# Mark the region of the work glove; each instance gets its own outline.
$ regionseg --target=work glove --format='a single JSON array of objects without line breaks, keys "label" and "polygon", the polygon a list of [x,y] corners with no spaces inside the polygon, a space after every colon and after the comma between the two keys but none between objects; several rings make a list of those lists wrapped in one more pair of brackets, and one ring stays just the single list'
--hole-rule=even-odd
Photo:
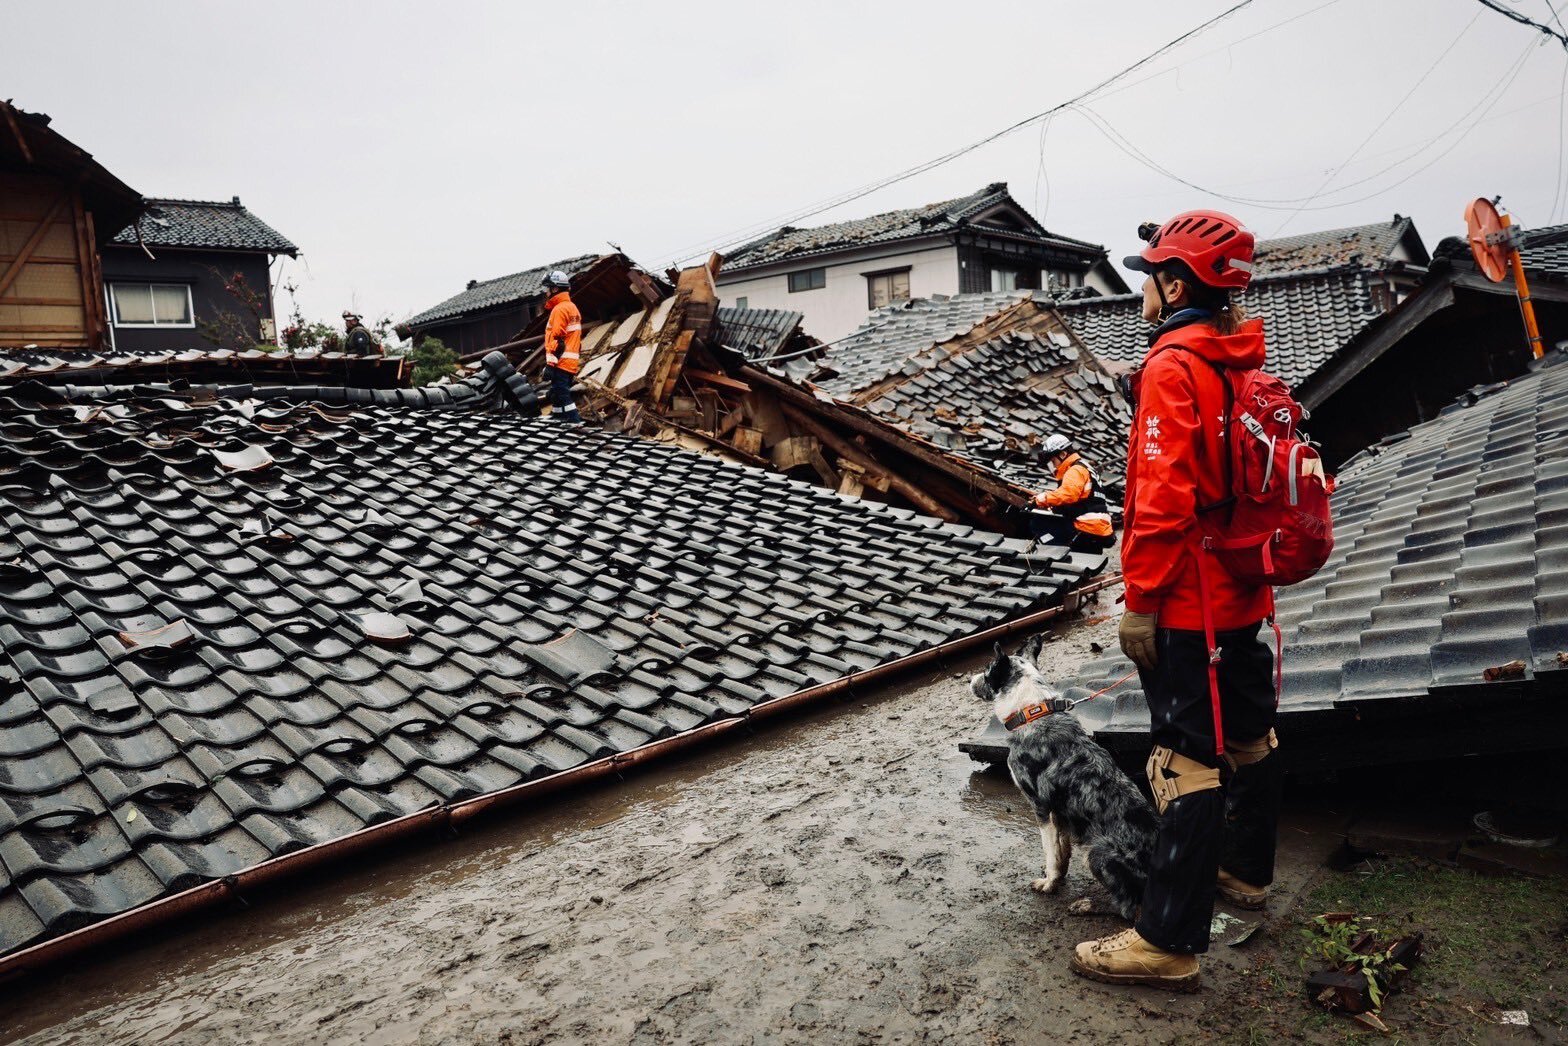
[{"label": "work glove", "polygon": [[1125,611],[1119,623],[1119,640],[1122,651],[1141,669],[1153,670],[1157,664],[1156,645],[1156,615]]}]

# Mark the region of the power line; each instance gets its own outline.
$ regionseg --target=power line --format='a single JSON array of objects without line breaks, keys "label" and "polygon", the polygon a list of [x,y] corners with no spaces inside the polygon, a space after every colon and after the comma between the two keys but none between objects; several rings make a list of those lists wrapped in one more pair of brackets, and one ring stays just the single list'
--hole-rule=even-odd
[{"label": "power line", "polygon": [[1555,223],[1563,188],[1563,174],[1565,139],[1564,123],[1565,113],[1564,101],[1568,99],[1568,59],[1565,59],[1563,76],[1560,85],[1558,97],[1559,103],[1558,127],[1559,137],[1554,193],[1551,209],[1548,216],[1548,223]]},{"label": "power line", "polygon": [[[1135,62],[1064,102],[1016,122],[979,140],[860,188],[808,208],[784,219],[784,225],[796,222],[861,198],[877,191],[949,163],[992,142],[1088,98],[1248,6],[1254,0],[1241,0],[1232,6],[1164,44]],[[771,228],[773,223],[760,229],[753,225],[745,231],[729,234],[729,238],[712,245],[712,249],[719,249],[743,242],[761,231]],[[678,261],[704,250],[703,245],[693,245],[677,252],[673,259]]]},{"label": "power line", "polygon": [[[1568,33],[1558,31],[1545,24],[1534,20],[1504,5],[1496,0],[1476,0],[1483,6],[1507,17],[1516,22],[1536,29],[1545,35],[1557,40],[1568,51]],[[1556,10],[1548,3],[1552,11],[1554,19],[1558,18]]]},{"label": "power line", "polygon": [[1156,161],[1113,127],[1103,116],[1084,105],[1074,106],[1112,145],[1140,164],[1200,193],[1233,203],[1265,210],[1330,210],[1370,200],[1404,184],[1434,165],[1453,151],[1502,99],[1524,68],[1534,46],[1533,42],[1523,49],[1518,57],[1475,105],[1447,128],[1416,150],[1376,172],[1339,188],[1328,195],[1345,191],[1383,176],[1441,142],[1479,110],[1484,109],[1441,153],[1397,181],[1358,198],[1308,206],[1313,197],[1275,199],[1238,196],[1205,186],[1183,177]]},{"label": "power line", "polygon": [[1273,235],[1277,237],[1300,213],[1310,202],[1318,197],[1338,175],[1372,140],[1389,122],[1455,48],[1480,18],[1481,12],[1477,12],[1447,47],[1438,55],[1421,76],[1356,147],[1346,159],[1330,171],[1314,193],[1295,211],[1288,215],[1274,231]]},{"label": "power line", "polygon": [[1160,70],[1145,77],[1123,84],[1114,90],[1105,92],[1100,96],[1100,100],[1119,94],[1186,67],[1213,55],[1230,50],[1240,45],[1273,32],[1343,1],[1344,0],[1326,0],[1326,2],[1219,47],[1193,56],[1184,61]]}]

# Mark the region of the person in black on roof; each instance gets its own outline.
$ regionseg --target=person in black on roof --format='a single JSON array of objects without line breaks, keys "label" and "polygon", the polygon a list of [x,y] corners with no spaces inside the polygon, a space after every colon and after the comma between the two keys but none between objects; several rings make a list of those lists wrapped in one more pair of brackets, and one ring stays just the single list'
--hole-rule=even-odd
[{"label": "person in black on roof", "polygon": [[374,337],[365,326],[360,316],[345,309],[342,315],[345,327],[344,352],[351,355],[372,355],[377,351]]}]

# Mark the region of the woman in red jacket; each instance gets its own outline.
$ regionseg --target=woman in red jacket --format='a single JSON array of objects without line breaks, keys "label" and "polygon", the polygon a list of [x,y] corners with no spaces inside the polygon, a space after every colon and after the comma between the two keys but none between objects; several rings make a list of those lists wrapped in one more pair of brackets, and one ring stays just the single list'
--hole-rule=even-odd
[{"label": "woman in red jacket", "polygon": [[[1273,869],[1280,782],[1274,747],[1275,696],[1272,651],[1258,637],[1271,603],[1268,587],[1240,583],[1217,565],[1206,567],[1207,609],[1201,593],[1194,543],[1198,512],[1223,510],[1229,495],[1222,427],[1231,407],[1225,371],[1259,369],[1266,355],[1261,321],[1247,321],[1233,299],[1251,280],[1254,237],[1233,218],[1220,212],[1193,211],[1139,231],[1148,244],[1126,267],[1145,272],[1143,318],[1155,326],[1142,364],[1126,385],[1136,405],[1129,449],[1122,561],[1127,604],[1120,628],[1121,649],[1137,664],[1150,713],[1153,747],[1147,770],[1161,819],[1144,899],[1135,929],[1077,946],[1072,968],[1093,979],[1193,991],[1199,983],[1197,954],[1206,951],[1216,892],[1242,907],[1261,908]],[[1216,630],[1224,755],[1217,755],[1204,627],[1206,609]]]}]

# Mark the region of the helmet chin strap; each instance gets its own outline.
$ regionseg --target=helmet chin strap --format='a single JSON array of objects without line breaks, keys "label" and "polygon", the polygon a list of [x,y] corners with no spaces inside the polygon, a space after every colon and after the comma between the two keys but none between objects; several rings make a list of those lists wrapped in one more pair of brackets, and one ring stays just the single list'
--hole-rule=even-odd
[{"label": "helmet chin strap", "polygon": [[1165,293],[1157,273],[1151,274],[1161,305],[1156,322],[1162,323],[1170,317],[1174,310]]}]

